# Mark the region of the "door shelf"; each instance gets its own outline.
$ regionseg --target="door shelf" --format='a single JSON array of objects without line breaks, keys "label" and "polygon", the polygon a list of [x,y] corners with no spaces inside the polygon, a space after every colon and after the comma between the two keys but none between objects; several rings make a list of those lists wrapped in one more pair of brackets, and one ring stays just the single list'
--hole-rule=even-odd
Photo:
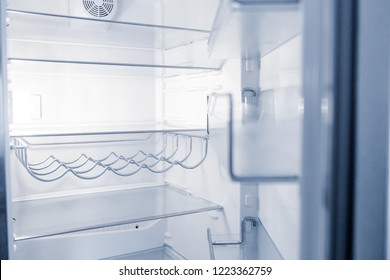
[{"label": "door shelf", "polygon": [[81,231],[139,222],[195,213],[206,211],[223,209],[222,207],[204,199],[196,197],[185,191],[170,185],[157,186],[119,190],[67,196],[14,201],[13,205],[15,241],[43,237],[47,237],[60,234],[80,232]]},{"label": "door shelf", "polygon": [[207,232],[211,259],[216,260],[279,260],[283,259],[282,255],[269,235],[267,231],[259,219],[256,219],[256,225],[251,230],[251,232],[246,232],[245,228],[246,228],[245,221],[242,222],[240,235],[212,234],[209,228]]},{"label": "door shelf", "polygon": [[220,6],[217,14],[209,41],[209,52],[212,58],[224,59],[231,58],[238,58],[260,54],[262,57],[280,46],[294,37],[301,33],[301,25],[300,6],[297,0],[273,1],[249,1],[223,0]]},{"label": "door shelf", "polygon": [[209,111],[208,109],[209,123],[210,148],[214,149],[233,180],[243,182],[275,182],[298,181],[300,174],[300,146],[301,120],[300,116],[294,116],[290,118],[280,120],[273,117],[267,118],[263,116],[261,117],[243,121],[242,118],[238,117],[234,107],[232,94],[211,94],[209,97]]},{"label": "door shelf", "polygon": [[[123,135],[119,134],[106,134],[89,138],[84,135],[71,135],[52,137],[14,137],[12,147],[16,157],[28,173],[37,180],[44,182],[51,182],[60,179],[69,174],[85,180],[97,179],[107,173],[111,173],[115,175],[125,177],[134,175],[143,170],[147,170],[154,173],[164,173],[176,166],[186,169],[194,169],[200,166],[207,157],[208,149],[208,138],[204,136],[189,135],[176,133],[154,133],[148,134]],[[200,148],[202,152],[195,152],[195,148]],[[95,151],[91,148],[95,147]]]}]

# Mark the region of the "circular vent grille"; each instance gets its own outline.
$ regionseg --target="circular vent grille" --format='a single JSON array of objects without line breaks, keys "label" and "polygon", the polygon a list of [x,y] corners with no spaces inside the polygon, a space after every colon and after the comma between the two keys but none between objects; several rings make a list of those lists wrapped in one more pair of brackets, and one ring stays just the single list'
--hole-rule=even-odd
[{"label": "circular vent grille", "polygon": [[114,0],[83,0],[83,4],[88,13],[95,17],[100,18],[106,17],[107,16],[113,11],[114,5]]}]

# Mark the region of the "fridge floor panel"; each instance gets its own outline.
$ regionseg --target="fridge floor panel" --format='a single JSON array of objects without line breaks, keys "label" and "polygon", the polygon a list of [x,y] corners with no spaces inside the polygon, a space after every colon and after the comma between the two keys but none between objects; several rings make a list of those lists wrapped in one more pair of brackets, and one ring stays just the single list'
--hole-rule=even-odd
[{"label": "fridge floor panel", "polygon": [[142,251],[123,255],[107,258],[109,260],[184,260],[185,258],[173,249],[167,246],[163,246],[163,247],[156,248]]},{"label": "fridge floor panel", "polygon": [[157,219],[218,209],[222,209],[222,207],[209,201],[199,198],[193,196],[189,193],[169,185],[157,186],[111,191],[73,196],[68,196],[20,201],[14,202],[14,220],[15,240],[24,240],[39,237],[51,236],[63,233],[69,233],[92,229]]}]

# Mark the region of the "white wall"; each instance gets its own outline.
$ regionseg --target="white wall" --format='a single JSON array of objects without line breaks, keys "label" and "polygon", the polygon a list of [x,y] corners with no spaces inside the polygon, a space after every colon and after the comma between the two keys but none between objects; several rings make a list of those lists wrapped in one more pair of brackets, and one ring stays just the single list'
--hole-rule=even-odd
[{"label": "white wall", "polygon": [[[285,120],[296,120],[298,124],[301,120],[302,113],[301,78],[301,62],[302,58],[301,51],[301,37],[297,36],[285,44],[264,57],[262,59],[260,82],[261,89],[270,92],[269,96],[264,97],[264,101],[273,105],[265,108],[266,113],[273,115],[276,119]],[[264,183],[260,184],[259,189],[260,209],[259,216],[265,227],[278,248],[284,259],[299,259],[300,237],[300,186],[299,181],[290,183]],[[289,139],[275,139],[275,141],[288,148],[296,150],[297,154],[301,154],[300,130],[298,125],[293,135],[290,135]],[[292,141],[295,137],[298,141]]]},{"label": "white wall", "polygon": [[[129,76],[124,73],[115,75],[115,69],[106,68],[107,73],[89,74],[87,70],[83,73],[70,74],[67,70],[63,75],[63,67],[53,67],[53,73],[40,71],[39,65],[35,67],[34,72],[24,71],[22,66],[12,64],[10,71],[9,78],[12,84],[10,92],[12,100],[12,125],[19,125],[46,126],[50,125],[59,126],[69,125],[77,126],[90,125],[95,126],[111,124],[151,123],[156,121],[155,112],[156,108],[155,87],[156,79],[152,77],[139,77]],[[36,103],[30,101],[34,98],[40,97]]]}]

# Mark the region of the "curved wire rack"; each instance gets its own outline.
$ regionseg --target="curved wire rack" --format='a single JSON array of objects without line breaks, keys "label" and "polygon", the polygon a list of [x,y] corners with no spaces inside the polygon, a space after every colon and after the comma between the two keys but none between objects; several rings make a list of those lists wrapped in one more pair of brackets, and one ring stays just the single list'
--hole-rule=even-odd
[{"label": "curved wire rack", "polygon": [[[82,153],[73,160],[69,161],[63,161],[52,155],[47,156],[45,159],[37,162],[30,162],[29,157],[29,150],[37,146],[28,142],[22,137],[14,138],[11,147],[15,152],[16,157],[31,176],[40,181],[47,182],[51,182],[60,179],[69,173],[81,179],[91,180],[98,178],[107,172],[111,172],[119,176],[130,176],[134,175],[140,171],[146,169],[154,173],[163,173],[168,171],[175,166],[179,166],[185,169],[194,169],[201,165],[206,159],[208,152],[208,141],[207,137],[189,135],[172,133],[163,133],[162,138],[162,146],[158,152],[151,153],[140,150],[125,156],[112,151],[107,155],[98,159]],[[200,141],[202,149],[202,156],[194,155],[194,141]],[[38,146],[51,145],[53,144],[42,144]],[[67,145],[62,142],[61,145]],[[106,143],[111,141],[104,141]]]}]

